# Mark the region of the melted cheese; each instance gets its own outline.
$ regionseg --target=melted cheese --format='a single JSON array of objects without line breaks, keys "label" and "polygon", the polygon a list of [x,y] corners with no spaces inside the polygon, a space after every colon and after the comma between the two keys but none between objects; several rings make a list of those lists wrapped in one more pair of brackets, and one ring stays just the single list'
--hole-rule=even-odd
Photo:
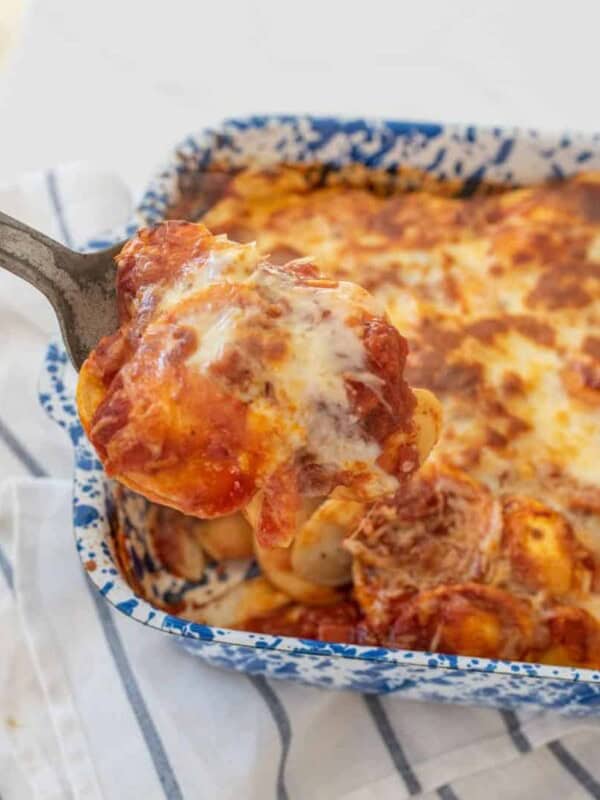
[{"label": "melted cheese", "polygon": [[[331,278],[348,278],[369,289],[385,306],[395,326],[407,332],[411,344],[410,375],[414,382],[436,391],[444,406],[444,432],[433,456],[437,462],[450,462],[470,472],[498,491],[502,486],[517,490],[528,475],[527,491],[538,499],[560,505],[573,520],[567,496],[573,485],[600,492],[600,431],[598,405],[570,393],[561,374],[567,364],[589,358],[581,352],[587,335],[600,335],[600,181],[596,175],[582,176],[562,185],[529,188],[465,200],[420,193],[387,196],[360,189],[360,180],[373,182],[367,171],[361,176],[333,178],[307,191],[300,169],[284,167],[271,173],[247,171],[233,179],[224,197],[204,218],[219,231],[230,231],[241,225],[263,254],[285,251],[314,258]],[[505,328],[487,339],[469,335],[469,326],[493,318]],[[532,325],[545,326],[551,337],[541,341]],[[519,327],[519,317],[530,323],[531,332]],[[600,522],[595,521],[599,549]],[[555,487],[565,487],[558,500]],[[432,325],[438,338],[429,338]]]},{"label": "melted cheese", "polygon": [[161,294],[158,308],[162,311],[167,311],[177,306],[184,298],[195,294],[208,286],[217,282],[233,283],[245,280],[256,268],[261,259],[261,255],[254,244],[241,245],[228,241],[227,236],[218,236],[213,239],[212,249],[203,257],[189,259],[178,272],[175,278]]},{"label": "melted cheese", "polygon": [[[394,324],[408,335],[411,347],[408,373],[413,384],[436,391],[443,404],[445,428],[433,454],[431,470],[463,476],[458,484],[478,486],[477,497],[489,498],[491,512],[471,534],[475,542],[457,525],[456,499],[444,506],[447,488],[435,489],[440,516],[430,517],[431,531],[425,534],[411,515],[409,499],[399,500],[404,512],[390,512],[391,541],[379,540],[367,514],[361,538],[353,540],[355,591],[371,623],[385,609],[385,591],[419,590],[427,605],[427,587],[442,585],[440,597],[464,598],[468,581],[485,584],[477,600],[486,610],[463,618],[452,641],[440,633],[444,624],[442,607],[429,620],[434,638],[412,641],[412,645],[453,647],[464,653],[506,654],[499,645],[479,642],[484,617],[504,631],[511,630],[515,596],[529,622],[523,624],[520,657],[547,660],[565,657],[564,630],[576,623],[581,654],[570,652],[571,663],[600,665],[593,618],[600,620],[597,579],[600,551],[600,175],[583,175],[561,183],[462,199],[422,191],[403,195],[366,188],[378,185],[376,172],[326,173],[318,179],[302,168],[282,167],[270,172],[247,171],[233,178],[223,197],[205,216],[207,224],[224,233],[242,229],[264,255],[314,258],[328,277],[352,280],[368,289],[382,302]],[[508,501],[517,502],[522,527],[507,540]],[[546,516],[564,537],[559,547],[542,524]],[[390,547],[401,540],[407,544],[390,566]],[[438,541],[440,529],[449,531],[451,548]],[[379,574],[381,556],[387,563],[385,581]],[[546,652],[540,649],[546,637],[555,638]],[[403,624],[412,631],[407,608]]]},{"label": "melted cheese", "polygon": [[257,532],[262,544],[289,544],[295,532],[296,511],[303,496],[326,495],[339,484],[352,496],[366,501],[392,492],[409,477],[429,451],[438,432],[439,407],[428,392],[416,398],[402,378],[407,345],[385,318],[382,308],[364,289],[345,281],[323,280],[312,263],[295,261],[284,267],[269,264],[253,244],[237,244],[194,223],[175,222],[140,231],[118,255],[117,285],[122,316],[121,330],[101,342],[82,368],[78,392],[82,420],[109,474],[152,499],[198,517],[220,516],[259,501]]},{"label": "melted cheese", "polygon": [[[235,394],[245,403],[254,403],[254,414],[261,424],[275,432],[283,447],[272,457],[275,464],[290,446],[306,448],[321,464],[349,471],[370,470],[369,481],[365,486],[366,492],[375,496],[395,491],[398,480],[376,465],[382,448],[376,441],[366,438],[351,407],[346,384],[347,379],[358,381],[377,391],[383,382],[367,368],[360,326],[349,324],[348,311],[353,308],[353,314],[383,315],[383,309],[360,286],[340,281],[335,288],[302,287],[290,276],[266,267],[255,269],[247,277],[244,272],[258,261],[256,249],[251,245],[233,247],[233,254],[249,249],[251,257],[235,258],[229,253],[211,253],[201,270],[193,264],[161,299],[160,311],[171,312],[192,295],[217,280],[235,281],[251,290],[257,290],[273,303],[283,304],[284,310],[274,334],[285,344],[285,357],[272,361],[244,348],[244,341],[259,329],[262,321],[243,308],[230,306],[214,311],[204,306],[178,316],[178,321],[196,331],[198,346],[187,359],[188,367],[205,375],[229,353],[236,350],[253,376],[249,386],[235,387]],[[264,398],[263,389],[268,384],[270,397]]]}]

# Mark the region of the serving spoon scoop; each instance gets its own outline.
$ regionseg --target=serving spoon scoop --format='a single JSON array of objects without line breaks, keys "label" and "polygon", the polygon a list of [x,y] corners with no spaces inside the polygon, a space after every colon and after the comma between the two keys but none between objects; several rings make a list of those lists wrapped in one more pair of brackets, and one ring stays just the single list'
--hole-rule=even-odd
[{"label": "serving spoon scoop", "polygon": [[44,294],[52,305],[58,319],[66,350],[75,368],[79,369],[89,353],[102,337],[115,331],[118,327],[114,257],[122,247],[123,242],[105,250],[84,254],[73,251],[38,231],[0,212],[0,266],[28,282]]}]

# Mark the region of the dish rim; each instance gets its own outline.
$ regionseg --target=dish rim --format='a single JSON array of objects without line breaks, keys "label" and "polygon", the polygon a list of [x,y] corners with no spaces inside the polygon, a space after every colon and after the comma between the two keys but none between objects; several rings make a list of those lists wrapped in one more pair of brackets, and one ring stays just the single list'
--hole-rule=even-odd
[{"label": "dish rim", "polygon": [[[138,622],[166,633],[205,644],[220,644],[256,650],[277,650],[293,657],[313,656],[411,666],[434,669],[482,672],[573,683],[600,684],[600,670],[447,654],[325,642],[317,640],[254,633],[205,625],[163,611],[135,593],[113,564],[112,569],[106,567],[87,572],[95,587],[113,607]],[[600,134],[571,133],[563,134],[487,126],[448,125],[443,123],[402,120],[383,120],[286,114],[282,115],[255,115],[244,118],[228,118],[216,129],[208,128],[187,137],[173,150],[165,166],[155,172],[127,224],[104,236],[88,241],[83,249],[92,251],[102,249],[132,235],[140,227],[158,222],[177,199],[177,183],[184,159],[196,156],[204,149],[210,150],[210,142],[230,125],[242,129],[263,128],[271,124],[295,123],[304,120],[310,125],[362,125],[368,130],[390,125],[396,133],[413,132],[434,137],[437,133],[475,131],[479,134],[494,131],[507,135],[557,140],[561,137],[579,138],[583,144],[600,146]],[[68,368],[67,357],[61,345],[52,342],[48,349],[39,388],[39,400],[51,418],[69,432],[75,451],[75,468],[73,506],[73,527],[77,542],[77,548],[84,570],[88,548],[82,547],[78,532],[82,526],[76,511],[82,507],[82,485],[96,485],[87,495],[103,492],[106,477],[81,428],[71,394],[65,385],[65,375]],[[93,528],[98,551],[109,557],[106,539],[110,535],[110,522],[105,518],[102,529],[93,527],[93,521],[84,524]],[[90,463],[84,470],[82,458]]]}]

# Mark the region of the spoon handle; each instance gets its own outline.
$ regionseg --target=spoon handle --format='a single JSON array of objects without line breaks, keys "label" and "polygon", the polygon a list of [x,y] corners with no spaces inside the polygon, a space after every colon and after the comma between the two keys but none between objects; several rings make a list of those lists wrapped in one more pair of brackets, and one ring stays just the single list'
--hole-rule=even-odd
[{"label": "spoon handle", "polygon": [[0,212],[0,265],[32,285],[45,295],[58,313],[63,296],[77,290],[67,265],[77,254],[38,231]]},{"label": "spoon handle", "polygon": [[0,212],[0,265],[32,285],[44,294],[55,310],[66,347],[72,362],[79,367],[87,355],[102,336],[115,330],[117,326],[116,304],[114,294],[114,272],[105,267],[112,264],[113,250],[90,254],[82,254],[73,251],[36,230]]}]

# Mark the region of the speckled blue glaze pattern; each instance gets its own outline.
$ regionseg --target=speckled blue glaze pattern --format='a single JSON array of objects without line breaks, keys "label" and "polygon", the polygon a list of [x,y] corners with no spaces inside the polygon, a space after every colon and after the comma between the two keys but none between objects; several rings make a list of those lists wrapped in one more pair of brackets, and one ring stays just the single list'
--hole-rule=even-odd
[{"label": "speckled blue glaze pattern", "polygon": [[[93,560],[96,567],[89,575],[108,602],[133,619],[177,637],[186,650],[217,666],[324,687],[375,693],[396,693],[411,699],[504,707],[552,708],[569,715],[595,715],[600,702],[600,672],[588,670],[318,642],[212,628],[168,614],[135,595],[117,569],[114,556],[111,520],[114,515],[111,486],[82,430],[74,404],[73,373],[60,345],[49,346],[40,386],[40,402],[52,418],[69,433],[75,452],[73,515],[76,543],[82,562]],[[227,121],[218,129],[187,138],[152,182],[126,227],[87,243],[87,249],[100,249],[134,233],[138,227],[159,221],[176,200],[179,176],[200,171],[214,162],[233,167],[255,162],[312,161],[338,165],[356,162],[391,170],[403,164],[430,172],[440,178],[460,178],[467,192],[483,181],[526,183],[567,175],[585,169],[600,169],[600,135],[567,134],[549,135],[528,131],[392,121],[388,122],[288,116],[258,117]],[[137,530],[142,527],[138,510]],[[157,587],[157,598],[165,590]]]},{"label": "speckled blue glaze pattern", "polygon": [[164,605],[179,607],[185,617],[188,608],[195,608],[217,598],[242,581],[254,570],[254,561],[246,559],[217,564],[206,556],[202,575],[195,579],[184,578],[171,572],[161,559],[155,548],[151,530],[154,524],[156,507],[141,496],[119,486],[114,509],[115,523],[123,531],[122,544],[131,573],[140,593]]}]

